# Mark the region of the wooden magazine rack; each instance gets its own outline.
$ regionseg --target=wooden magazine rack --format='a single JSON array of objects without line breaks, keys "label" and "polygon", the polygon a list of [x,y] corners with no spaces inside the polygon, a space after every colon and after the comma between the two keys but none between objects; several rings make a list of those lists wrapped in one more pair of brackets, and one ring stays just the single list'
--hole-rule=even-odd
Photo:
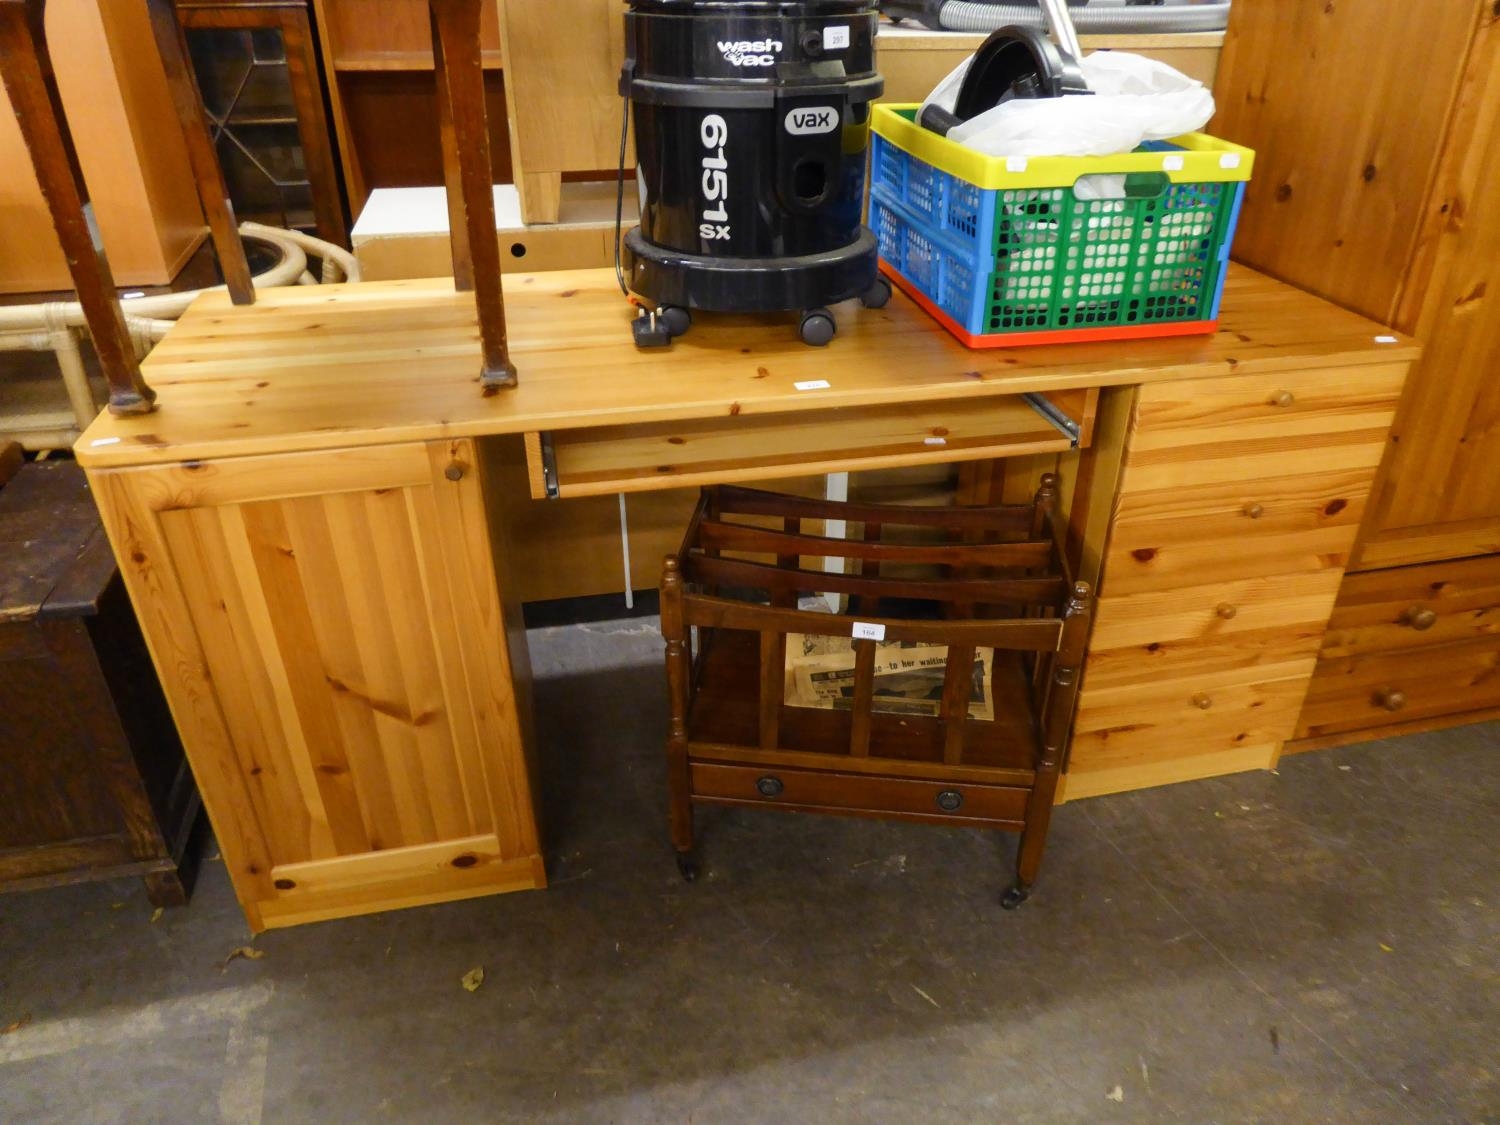
[{"label": "wooden magazine rack", "polygon": [[[672,838],[685,879],[697,877],[692,803],[754,806],[1000,829],[1021,833],[1015,882],[1001,900],[1010,909],[1024,901],[1036,879],[1073,712],[1092,603],[1088,585],[1074,582],[1062,549],[1065,522],[1057,516],[1057,477],[1048,474],[1032,504],[988,507],[922,508],[817,501],[728,486],[705,488],[678,555],[666,559],[661,590],[671,710],[668,748]],[[874,687],[878,639],[949,647],[936,715],[884,713]],[[786,639],[790,635],[855,637],[852,695],[832,708],[789,705],[786,696]],[[992,720],[980,720],[969,713],[977,649],[991,649]],[[846,594],[851,610],[837,615],[797,608],[800,593]],[[805,533],[804,521],[839,521],[864,528],[860,539]],[[851,561],[852,574],[803,568],[801,563],[821,559]]]}]

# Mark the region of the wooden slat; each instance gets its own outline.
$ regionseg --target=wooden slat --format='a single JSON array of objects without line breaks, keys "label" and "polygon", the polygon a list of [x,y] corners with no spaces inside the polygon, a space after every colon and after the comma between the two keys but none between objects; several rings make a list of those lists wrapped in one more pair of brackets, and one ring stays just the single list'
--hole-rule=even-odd
[{"label": "wooden slat", "polygon": [[948,650],[941,705],[944,737],[944,761],[952,766],[960,764],[963,758],[964,734],[972,689],[973,670],[976,654],[975,649],[964,646],[950,646]]},{"label": "wooden slat", "polygon": [[[223,527],[214,510],[167,512],[160,521],[160,532],[181,577],[182,594],[191,615],[192,637],[202,645],[204,668],[213,684],[228,738],[228,756],[218,767],[233,771],[254,812],[255,845],[265,848],[267,871],[271,863],[305,860],[313,855],[311,818],[287,750],[288,738],[281,725],[274,689],[257,654],[255,630],[249,618],[243,593],[229,565]],[[204,798],[211,817],[222,796],[215,792]],[[210,783],[200,781],[200,788],[208,792]]]},{"label": "wooden slat", "polygon": [[[887,757],[867,757],[862,759],[844,758],[838,761],[839,770],[846,772],[872,773],[890,776],[960,781],[1029,787],[1035,779],[1035,771],[1030,769],[953,765],[942,762],[911,761]],[[815,769],[828,767],[828,755],[778,749],[770,751],[706,741],[693,741],[692,750],[695,760]]]},{"label": "wooden slat", "polygon": [[377,838],[387,846],[414,845],[438,839],[424,776],[418,760],[417,739],[397,644],[395,625],[387,606],[389,595],[380,559],[387,546],[376,538],[367,493],[330,496],[323,500],[333,540],[343,548],[336,557],[337,576],[346,588],[352,625],[358,627],[359,677],[354,679],[339,678],[328,684],[341,710],[349,708],[362,713],[375,734],[360,756],[366,772],[382,775],[392,795],[394,822],[382,816]]},{"label": "wooden slat", "polygon": [[721,482],[765,480],[793,474],[946,463],[974,459],[1068,450],[1073,443],[1020,398],[999,398],[941,403],[925,407],[885,406],[839,411],[830,417],[800,414],[721,418],[687,424],[675,422],[556,431],[552,435],[561,498]]},{"label": "wooden slat", "polygon": [[881,542],[802,535],[791,536],[781,532],[708,520],[700,525],[696,540],[706,549],[772,554],[790,554],[800,557],[835,557],[917,564],[1022,567],[1028,568],[1045,566],[1053,554],[1050,542],[914,544]]},{"label": "wooden slat", "polygon": [[759,714],[759,744],[762,749],[775,749],[779,744],[779,720],[783,702],[785,667],[785,634],[772,630],[760,632],[760,649],[758,702]]},{"label": "wooden slat", "polygon": [[[632,314],[608,269],[504,276],[512,358],[526,377],[506,394],[481,396],[473,377],[479,353],[472,295],[454,293],[451,280],[375,282],[350,286],[290,287],[262,293],[254,307],[232,308],[223,294],[204,293],[145,362],[146,379],[159,391],[161,409],[148,419],[99,419],[84,436],[77,453],[87,465],[128,465],[579,427],[751,416],[836,408],[986,399],[1023,393],[1267,372],[1305,372],[1365,363],[1380,355],[1393,364],[1416,357],[1414,344],[1375,345],[1379,326],[1236,266],[1229,271],[1219,334],[1204,337],[974,352],[933,327],[930,318],[899,292],[880,313],[837,310],[841,332],[829,349],[810,349],[763,318],[705,317],[667,351],[633,349],[628,329]],[[828,389],[798,391],[795,384],[827,378]]]},{"label": "wooden slat", "polygon": [[[898,593],[898,585],[891,580],[830,572],[779,568],[772,565],[693,554],[685,560],[685,577],[692,582],[778,591],[826,592],[878,597]],[[1061,579],[1041,577],[1005,579],[902,579],[899,584],[900,596],[952,602],[1019,604],[1032,605],[1055,601],[1064,587]]]},{"label": "wooden slat", "polygon": [[319,608],[312,619],[326,684],[333,689],[331,703],[370,848],[380,850],[414,842],[420,837],[406,834],[401,828],[390,771],[381,754],[376,716],[394,709],[380,688],[372,686],[366,666],[378,666],[378,660],[365,650],[388,639],[388,634],[368,616],[384,608],[364,584],[368,571],[362,566],[349,567],[347,555],[358,554],[354,543],[343,541],[336,547],[330,507],[344,507],[346,496],[292,500],[286,504],[287,525],[294,553],[298,558],[336,560],[335,566],[310,566],[302,570],[302,580],[311,604]]},{"label": "wooden slat", "polygon": [[876,652],[876,642],[868,639],[859,639],[852,642],[855,659],[854,695],[851,701],[849,753],[854,758],[869,757],[874,689],[874,664]]},{"label": "wooden slat", "polygon": [[[728,514],[783,516],[788,514],[810,519],[835,519],[879,525],[952,528],[1027,533],[1033,516],[1030,503],[979,507],[926,507],[911,505],[837,502],[733,486],[723,486],[712,490],[716,505],[715,518]],[[865,542],[878,542],[879,534],[865,536]]]},{"label": "wooden slat", "polygon": [[[944,638],[952,638],[955,642],[1016,651],[1030,651],[1055,646],[1061,628],[1060,621],[1049,619],[1020,619],[1012,621],[911,621],[865,616],[864,621],[882,626],[888,641],[946,643]],[[847,617],[753,605],[740,601],[703,595],[690,595],[684,598],[686,623],[702,627],[758,631],[765,627],[774,627],[783,631],[838,636],[849,636],[852,620]]]}]

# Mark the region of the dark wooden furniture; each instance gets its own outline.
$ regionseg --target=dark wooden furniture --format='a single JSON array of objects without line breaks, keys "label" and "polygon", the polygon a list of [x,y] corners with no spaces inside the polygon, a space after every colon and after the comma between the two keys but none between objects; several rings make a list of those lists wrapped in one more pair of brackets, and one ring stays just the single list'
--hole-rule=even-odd
[{"label": "dark wooden furniture", "polygon": [[[1091,610],[1089,587],[1072,581],[1062,547],[1066,521],[1057,516],[1057,477],[1046,475],[1032,505],[924,508],[817,501],[730,486],[706,488],[678,555],[665,560],[661,602],[671,709],[668,749],[672,839],[684,878],[697,877],[692,802],[739,805],[1001,829],[1021,833],[1015,882],[1000,901],[1009,909],[1025,901],[1038,872],[1072,716]],[[853,638],[854,673],[846,705],[825,709],[787,703],[785,655],[788,635]],[[937,714],[890,713],[876,695],[874,669],[880,640],[948,647]],[[968,712],[983,649],[989,649],[993,718],[983,721]],[[847,595],[852,609],[838,615],[798,609],[798,595],[815,592]],[[863,525],[860,539],[805,533],[804,520]],[[853,560],[853,574],[801,568],[820,559]]]},{"label": "dark wooden furniture", "polygon": [[243,218],[304,231],[337,245],[348,247],[348,223],[324,101],[324,92],[307,0],[175,0],[177,17],[182,26],[231,197]]},{"label": "dark wooden furniture", "polygon": [[190,841],[201,803],[82,470],[70,461],[22,465],[18,445],[0,453],[0,811],[0,891],[42,887],[93,879],[141,875],[154,905],[183,905],[191,879]]}]

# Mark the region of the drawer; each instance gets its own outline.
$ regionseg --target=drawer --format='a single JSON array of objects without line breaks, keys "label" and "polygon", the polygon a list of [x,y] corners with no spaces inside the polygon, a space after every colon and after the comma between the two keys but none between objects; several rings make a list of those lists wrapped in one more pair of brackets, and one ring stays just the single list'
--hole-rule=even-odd
[{"label": "drawer", "polygon": [[1336,600],[1341,572],[1334,570],[1313,573],[1282,575],[1099,598],[1088,660],[1093,662],[1095,652],[1186,641],[1206,642],[1257,632],[1315,627],[1320,633]]},{"label": "drawer", "polygon": [[1129,685],[1153,684],[1199,676],[1229,675],[1239,683],[1306,674],[1318,659],[1323,629],[1321,620],[1207,637],[1160,641],[1101,650],[1091,649],[1086,660],[1082,692],[1105,691]]},{"label": "drawer", "polygon": [[1346,575],[1323,645],[1325,658],[1406,650],[1500,636],[1500,557],[1488,557]]},{"label": "drawer", "polygon": [[[829,771],[738,765],[696,761],[690,765],[693,799],[730,803],[745,803],[814,811],[897,816],[954,823],[983,822],[1019,828],[1023,822],[1030,789],[888,777]],[[956,794],[957,808],[945,808],[943,804],[953,803]]]},{"label": "drawer", "polygon": [[1314,661],[1308,660],[1299,675],[1240,683],[1231,675],[1208,676],[1108,690],[1092,690],[1086,685],[1081,694],[1069,756],[1068,774],[1129,767],[1277,744],[1292,736]]},{"label": "drawer", "polygon": [[731,415],[718,418],[605,426],[525,434],[528,471],[533,499],[564,498],[695,485],[768,480],[791,475],[886,468],[1065,452],[1087,444],[1098,394],[1077,396],[1001,395],[922,403],[817,409],[784,414]]},{"label": "drawer", "polygon": [[1322,472],[1373,472],[1383,456],[1406,368],[1404,363],[1379,367],[1330,370],[1248,378],[1149,384],[1140,390],[1121,483],[1123,493],[1184,488],[1301,475],[1312,465]]},{"label": "drawer", "polygon": [[1490,636],[1441,646],[1324,659],[1319,661],[1296,732],[1297,738],[1316,737],[1485,709],[1500,706],[1500,637]]},{"label": "drawer", "polygon": [[1119,500],[1109,536],[1101,590],[1109,595],[1175,588],[1194,583],[1207,573],[1223,581],[1272,574],[1341,569],[1347,561],[1370,491],[1372,472],[1355,470],[1125,494]]},{"label": "drawer", "polygon": [[1308,370],[1215,379],[1155,382],[1142,385],[1138,392],[1136,426],[1141,435],[1151,435],[1153,447],[1178,444],[1204,444],[1204,436],[1212,431],[1251,436],[1266,433],[1333,433],[1366,427],[1373,420],[1390,413],[1402,391],[1408,364],[1393,364]]}]

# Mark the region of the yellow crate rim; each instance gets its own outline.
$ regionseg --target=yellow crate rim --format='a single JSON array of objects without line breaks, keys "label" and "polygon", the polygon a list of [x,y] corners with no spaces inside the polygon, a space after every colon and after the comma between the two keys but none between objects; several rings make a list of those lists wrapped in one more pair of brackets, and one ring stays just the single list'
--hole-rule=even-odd
[{"label": "yellow crate rim", "polygon": [[1174,183],[1224,182],[1249,181],[1255,156],[1251,149],[1198,132],[1173,138],[1170,142],[1186,151],[1134,153],[1097,157],[1044,157],[1006,158],[983,155],[921,127],[902,113],[916,115],[918,104],[878,104],[873,107],[872,126],[875,132],[898,148],[939,169],[986,190],[1069,187],[1086,174],[1163,173]]}]

